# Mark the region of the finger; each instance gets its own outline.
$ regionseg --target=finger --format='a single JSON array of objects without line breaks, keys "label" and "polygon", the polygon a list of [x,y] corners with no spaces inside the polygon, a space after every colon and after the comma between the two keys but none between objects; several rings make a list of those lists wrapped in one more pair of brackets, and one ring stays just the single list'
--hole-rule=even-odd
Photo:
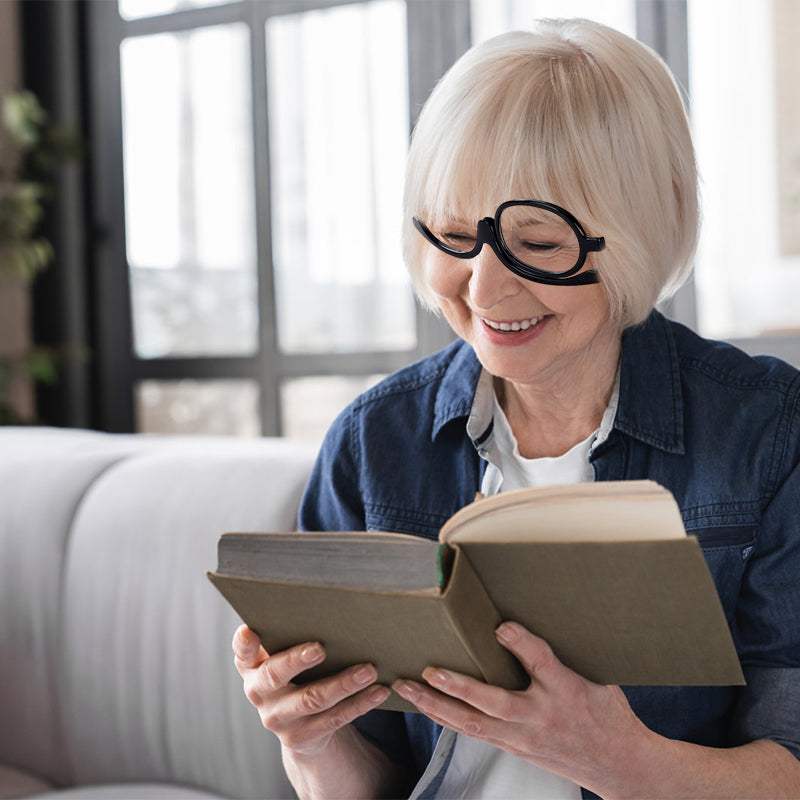
[{"label": "finger", "polygon": [[387,686],[373,685],[349,697],[327,710],[308,717],[300,724],[285,724],[281,719],[273,729],[270,724],[276,724],[268,718],[261,717],[265,727],[272,729],[280,738],[282,745],[298,752],[308,747],[316,747],[318,742],[326,738],[364,714],[376,708],[388,698],[391,693]]},{"label": "finger", "polygon": [[520,692],[514,692],[484,682],[462,674],[439,668],[426,668],[421,675],[429,685],[439,692],[459,701],[465,706],[479,711],[486,715],[497,719],[509,721],[517,720],[526,714]]},{"label": "finger", "polygon": [[261,644],[259,637],[244,624],[236,632],[233,639],[234,661],[236,668],[243,677],[251,670],[263,668],[268,685],[274,688],[283,687],[299,674],[325,660],[325,651],[319,643],[305,643],[270,656]]},{"label": "finger", "polygon": [[252,669],[261,665],[268,657],[258,636],[245,625],[241,625],[235,632],[232,643],[232,647],[234,654],[234,661],[240,673],[245,669]]},{"label": "finger", "polygon": [[497,744],[497,727],[500,723],[482,712],[458,699],[441,693],[417,682],[406,680],[394,682],[392,687],[398,694],[416,706],[418,710],[439,724],[474,738]]},{"label": "finger", "polygon": [[393,682],[392,689],[401,697],[411,703],[421,712],[433,718],[439,712],[446,709],[442,699],[441,694],[422,683],[406,679]]},{"label": "finger", "polygon": [[323,662],[326,656],[324,648],[317,642],[298,645],[266,658],[260,668],[268,686],[274,689],[283,688],[303,672]]},{"label": "finger", "polygon": [[517,658],[533,680],[544,683],[551,679],[561,677],[564,671],[569,671],[555,655],[547,642],[529,631],[521,625],[515,622],[505,621],[495,631],[498,641]]},{"label": "finger", "polygon": [[293,679],[304,670],[321,662],[325,656],[323,648],[316,642],[295,647],[272,656],[267,655],[257,668],[240,667],[237,660],[237,667],[243,679],[245,695],[251,703],[258,708],[265,704],[274,703],[278,694],[294,688]]},{"label": "finger", "polygon": [[[369,663],[350,667],[335,675],[300,686],[293,685],[291,691],[283,694],[265,712],[263,720],[266,726],[278,733],[293,726],[298,717],[312,717],[321,715],[321,725],[334,724],[345,718],[349,721],[383,702],[390,693],[386,687],[374,685],[378,677],[376,669]],[[325,713],[338,708],[334,716]],[[355,697],[354,703],[348,702]]]},{"label": "finger", "polygon": [[357,693],[374,684],[377,680],[377,671],[372,664],[362,664],[350,667],[335,675],[298,687],[297,691],[293,693],[292,699],[300,713],[306,715],[316,714],[329,709]]}]

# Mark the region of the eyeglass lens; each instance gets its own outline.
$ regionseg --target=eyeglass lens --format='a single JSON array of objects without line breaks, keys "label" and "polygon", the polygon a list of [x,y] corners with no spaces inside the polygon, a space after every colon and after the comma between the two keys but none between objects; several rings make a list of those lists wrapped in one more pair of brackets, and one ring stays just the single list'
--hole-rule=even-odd
[{"label": "eyeglass lens", "polygon": [[558,273],[570,270],[578,263],[580,256],[580,244],[573,228],[559,215],[546,209],[524,205],[513,205],[505,208],[500,215],[498,233],[508,250],[520,261],[527,265],[547,272]]},{"label": "eyeglass lens", "polygon": [[[562,216],[549,210],[535,206],[519,204],[507,206],[500,214],[498,237],[513,256],[526,265],[542,271],[560,273],[573,269],[580,259],[580,243],[574,230]],[[458,252],[469,253],[476,247],[476,228],[471,224],[458,222],[435,229],[432,233],[443,245]]]}]

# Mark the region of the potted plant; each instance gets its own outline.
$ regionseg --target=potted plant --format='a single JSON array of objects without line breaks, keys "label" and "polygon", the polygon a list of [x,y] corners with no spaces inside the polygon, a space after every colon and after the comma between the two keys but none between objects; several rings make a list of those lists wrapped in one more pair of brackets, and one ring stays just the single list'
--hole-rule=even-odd
[{"label": "potted plant", "polygon": [[[0,269],[10,280],[29,287],[39,273],[51,264],[55,255],[52,245],[38,230],[53,191],[53,175],[58,164],[65,159],[77,156],[79,152],[78,140],[72,128],[52,124],[33,92],[24,90],[5,95],[0,106]],[[52,383],[57,380],[57,355],[53,350],[32,345],[22,351],[0,355],[0,424],[16,424],[35,421],[26,418],[14,402],[13,388],[16,381]]]}]

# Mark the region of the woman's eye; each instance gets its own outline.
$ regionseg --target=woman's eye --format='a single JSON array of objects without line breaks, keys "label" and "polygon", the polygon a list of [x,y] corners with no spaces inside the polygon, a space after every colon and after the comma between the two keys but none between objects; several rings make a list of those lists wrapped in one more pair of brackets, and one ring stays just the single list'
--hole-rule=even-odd
[{"label": "woman's eye", "polygon": [[524,241],[519,244],[524,249],[533,252],[543,252],[555,250],[560,246],[554,242],[544,242]]},{"label": "woman's eye", "polygon": [[475,235],[456,232],[448,232],[441,235],[442,240],[460,249],[464,249],[464,245],[474,245],[476,239]]},{"label": "woman's eye", "polygon": [[469,234],[465,233],[451,231],[443,234],[445,238],[450,239],[456,241],[463,241],[467,240],[472,239],[474,240],[474,236],[470,236]]}]

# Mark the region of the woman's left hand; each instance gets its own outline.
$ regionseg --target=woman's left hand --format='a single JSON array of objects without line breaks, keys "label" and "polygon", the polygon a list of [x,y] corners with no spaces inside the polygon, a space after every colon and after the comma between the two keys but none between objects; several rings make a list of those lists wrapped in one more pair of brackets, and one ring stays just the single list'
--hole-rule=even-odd
[{"label": "woman's left hand", "polygon": [[630,769],[644,756],[648,740],[655,736],[636,716],[619,686],[603,686],[587,680],[561,663],[546,642],[516,623],[506,621],[496,630],[498,640],[517,657],[531,677],[530,687],[521,691],[509,691],[448,670],[430,667],[423,672],[424,684],[405,680],[396,682],[393,688],[426,715],[446,727],[496,746],[552,772],[558,773],[603,796],[626,790],[617,779],[628,782],[636,771]]}]

